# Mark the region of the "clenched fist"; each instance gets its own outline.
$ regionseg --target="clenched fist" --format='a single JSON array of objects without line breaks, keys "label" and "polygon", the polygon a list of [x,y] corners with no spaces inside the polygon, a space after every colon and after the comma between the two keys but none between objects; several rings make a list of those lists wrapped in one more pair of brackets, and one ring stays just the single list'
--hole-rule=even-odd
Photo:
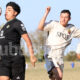
[{"label": "clenched fist", "polygon": [[48,14],[50,12],[51,8],[49,5],[46,9],[46,13]]},{"label": "clenched fist", "polygon": [[35,67],[35,64],[37,60],[35,56],[30,56],[30,60],[33,66]]}]

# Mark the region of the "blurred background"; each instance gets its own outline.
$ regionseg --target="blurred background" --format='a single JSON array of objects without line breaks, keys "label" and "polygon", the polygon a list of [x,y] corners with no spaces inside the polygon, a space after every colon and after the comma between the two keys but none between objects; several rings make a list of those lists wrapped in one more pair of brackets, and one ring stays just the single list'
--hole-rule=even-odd
[{"label": "blurred background", "polygon": [[[80,4],[80,0],[73,0],[75,1],[71,0],[0,0],[0,6],[2,9],[2,15],[0,17],[0,25],[5,24],[6,22],[5,18],[5,14],[6,4],[11,1],[15,2],[20,5],[21,9],[21,13],[20,14],[17,18],[21,20],[24,24],[29,35],[33,44],[34,49],[36,57],[37,57],[39,62],[43,62],[41,63],[36,63],[39,64],[35,70],[42,71],[42,70],[44,71],[38,74],[37,75],[35,71],[35,73],[37,76],[40,75],[45,72],[45,73],[42,78],[38,79],[40,78],[36,78],[32,79],[34,78],[31,79],[30,76],[30,75],[35,76],[31,74],[33,70],[33,73],[35,69],[34,69],[31,67],[30,66],[28,72],[27,70],[28,75],[28,79],[26,78],[28,80],[49,80],[48,79],[44,77],[49,75],[47,75],[45,70],[46,69],[42,69],[45,67],[43,66],[44,67],[40,66],[42,67],[39,66],[42,65],[46,64],[44,62],[44,56],[43,58],[44,50],[44,46],[46,38],[46,33],[41,31],[38,31],[37,29],[39,22],[43,15],[47,6],[51,6],[51,11],[48,16],[46,22],[50,21],[51,20],[58,20],[59,22],[59,18],[61,10],[65,9],[69,9],[71,12],[71,20],[72,21],[68,22],[73,24],[78,28],[80,28],[80,9],[79,11]],[[65,65],[69,67],[65,67],[64,75],[64,79],[62,80],[80,80],[78,79],[76,75],[79,73],[80,75],[80,63],[76,61],[80,61],[78,60],[77,60],[76,56],[76,52],[77,44],[80,43],[80,39],[73,39],[71,44],[66,50],[64,54],[65,55],[64,58],[65,63],[66,63]],[[24,40],[22,38],[21,41],[21,47],[25,55],[27,62],[29,62],[29,53],[26,45]],[[77,62],[76,63],[75,62],[76,66],[76,67],[74,70],[72,69],[70,64],[72,63],[68,62],[65,61],[67,61]],[[69,77],[71,77],[71,76],[67,74],[69,73],[71,74],[74,73],[73,75],[72,75],[74,78],[74,74],[76,77],[74,79]],[[75,73],[74,72],[76,69],[77,73],[75,71]],[[68,77],[65,76],[68,75]],[[40,70],[39,69],[39,67],[40,67]],[[30,71],[31,69],[31,73]]]}]

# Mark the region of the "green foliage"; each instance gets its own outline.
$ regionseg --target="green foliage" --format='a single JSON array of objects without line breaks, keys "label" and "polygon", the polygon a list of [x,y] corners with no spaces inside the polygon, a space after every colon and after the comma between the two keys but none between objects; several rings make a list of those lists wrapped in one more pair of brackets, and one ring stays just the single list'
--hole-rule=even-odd
[{"label": "green foliage", "polygon": [[70,61],[76,61],[77,60],[76,53],[75,51],[70,51],[64,58],[65,60]]}]

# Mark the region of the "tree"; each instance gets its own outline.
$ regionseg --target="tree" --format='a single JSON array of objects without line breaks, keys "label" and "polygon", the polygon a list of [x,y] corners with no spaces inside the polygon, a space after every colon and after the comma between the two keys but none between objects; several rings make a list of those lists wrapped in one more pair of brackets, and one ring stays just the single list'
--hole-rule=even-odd
[{"label": "tree", "polygon": [[75,51],[70,51],[65,57],[66,60],[69,61],[73,61],[77,60],[76,53]]},{"label": "tree", "polygon": [[35,53],[36,53],[39,60],[43,60],[44,50],[44,46],[46,41],[47,33],[42,31],[36,30],[35,32],[29,33],[29,35],[31,39]]}]

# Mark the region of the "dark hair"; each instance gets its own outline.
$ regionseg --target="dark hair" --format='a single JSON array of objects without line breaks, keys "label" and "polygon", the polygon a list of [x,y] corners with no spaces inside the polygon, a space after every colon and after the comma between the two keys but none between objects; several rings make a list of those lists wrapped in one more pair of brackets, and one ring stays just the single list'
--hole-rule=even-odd
[{"label": "dark hair", "polygon": [[70,18],[71,15],[71,12],[68,10],[62,10],[61,13],[68,13]]},{"label": "dark hair", "polygon": [[10,6],[18,13],[17,16],[19,14],[21,10],[19,5],[14,2],[10,2],[8,3],[7,3],[6,7],[9,6]]}]

